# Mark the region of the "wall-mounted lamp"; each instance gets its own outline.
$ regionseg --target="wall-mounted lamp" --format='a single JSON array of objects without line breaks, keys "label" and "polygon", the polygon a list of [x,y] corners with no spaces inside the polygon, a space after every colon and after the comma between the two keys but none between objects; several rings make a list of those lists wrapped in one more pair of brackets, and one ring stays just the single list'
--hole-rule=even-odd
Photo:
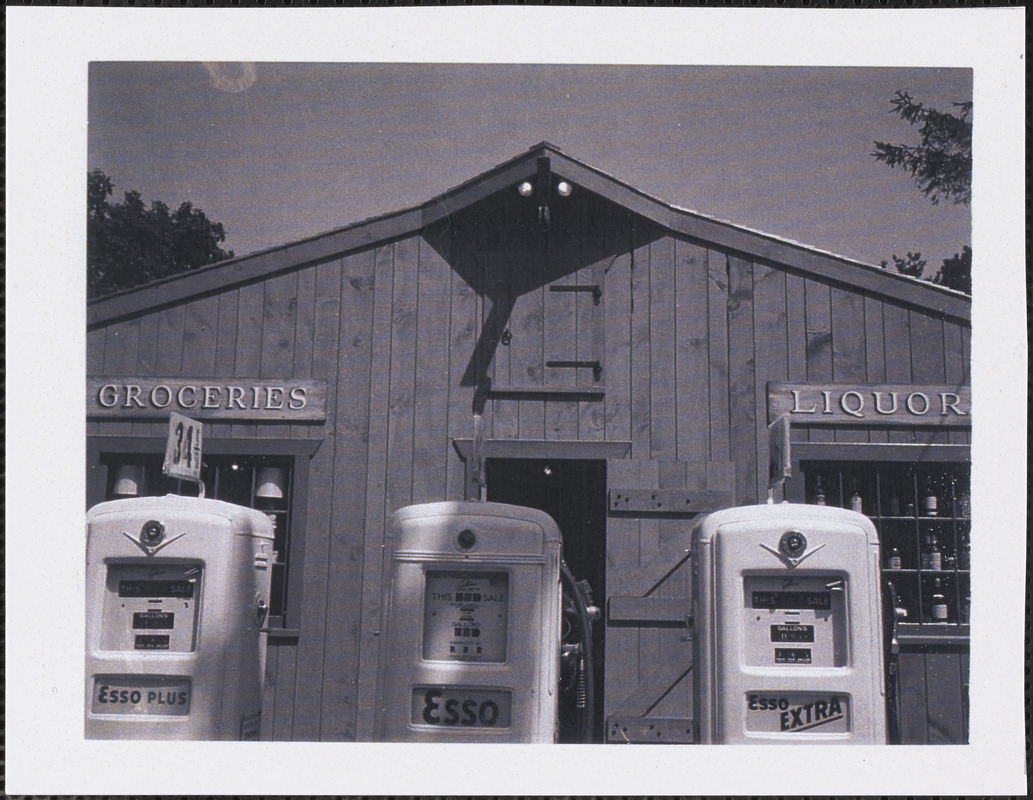
[{"label": "wall-mounted lamp", "polygon": [[[531,181],[522,181],[517,188],[519,194],[523,197],[529,197],[534,194],[535,188]],[[573,187],[569,182],[560,180],[556,186],[556,193],[563,197],[570,197]]]},{"label": "wall-mounted lamp", "polygon": [[[534,180],[523,180],[517,186],[518,193],[524,198],[537,197],[537,216],[540,223],[545,227],[549,226],[551,214],[549,206],[549,199],[553,185],[550,161],[549,157],[540,157],[537,161],[537,172]],[[555,187],[555,192],[561,197],[569,197],[573,189],[572,184],[564,180],[560,180]]]},{"label": "wall-mounted lamp", "polygon": [[119,467],[114,488],[114,495],[122,497],[138,496],[141,492],[143,486],[144,468],[140,465],[124,464]]},{"label": "wall-mounted lamp", "polygon": [[285,486],[283,469],[276,467],[264,467],[259,472],[257,482],[256,497],[268,499],[283,499]]}]

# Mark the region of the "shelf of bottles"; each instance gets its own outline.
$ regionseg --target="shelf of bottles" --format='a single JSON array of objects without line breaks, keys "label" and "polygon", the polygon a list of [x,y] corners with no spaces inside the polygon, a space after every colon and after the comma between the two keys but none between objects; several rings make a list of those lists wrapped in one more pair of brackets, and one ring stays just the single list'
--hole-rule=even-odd
[{"label": "shelf of bottles", "polygon": [[898,621],[903,627],[940,628],[949,633],[969,624],[970,594],[970,521],[969,465],[956,463],[838,462],[814,462],[801,463],[808,502],[850,508],[870,516],[880,535],[883,575],[896,594]]},{"label": "shelf of bottles", "polygon": [[234,490],[221,492],[216,487],[216,497],[230,495],[239,499],[234,501],[261,511],[274,523],[273,558],[269,604],[271,618],[282,616],[286,602],[287,576],[286,555],[289,547],[290,524],[291,471],[287,462],[281,459],[255,457],[251,458],[238,457],[226,460],[214,473],[216,481],[235,482]]}]

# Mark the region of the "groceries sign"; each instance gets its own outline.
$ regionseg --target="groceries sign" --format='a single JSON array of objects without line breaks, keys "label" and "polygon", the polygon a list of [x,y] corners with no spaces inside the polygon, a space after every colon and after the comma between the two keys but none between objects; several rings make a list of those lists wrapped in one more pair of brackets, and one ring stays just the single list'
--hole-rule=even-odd
[{"label": "groceries sign", "polygon": [[767,388],[769,421],[784,413],[788,415],[792,425],[816,424],[971,426],[971,391],[969,386],[873,384],[803,384],[769,383]]},{"label": "groceries sign", "polygon": [[168,418],[170,412],[176,412],[200,419],[238,419],[258,421],[325,421],[327,382],[318,380],[277,379],[147,378],[102,377],[87,378],[87,416],[107,418]]}]

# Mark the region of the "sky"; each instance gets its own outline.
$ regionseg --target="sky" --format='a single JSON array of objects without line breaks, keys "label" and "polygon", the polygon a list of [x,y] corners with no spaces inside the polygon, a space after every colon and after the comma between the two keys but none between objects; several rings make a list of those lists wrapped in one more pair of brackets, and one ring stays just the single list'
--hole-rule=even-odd
[{"label": "sky", "polygon": [[225,226],[225,248],[242,255],[419,204],[546,139],[571,155],[665,202],[871,264],[916,250],[929,261],[928,273],[970,241],[970,209],[946,201],[933,206],[904,171],[890,169],[872,158],[873,141],[918,142],[917,130],[890,113],[890,101],[898,89],[941,111],[972,98],[972,70],[960,68],[711,67],[612,65],[97,61],[89,69],[88,164],[113,178],[116,201],[129,189],[172,206],[188,201]]}]

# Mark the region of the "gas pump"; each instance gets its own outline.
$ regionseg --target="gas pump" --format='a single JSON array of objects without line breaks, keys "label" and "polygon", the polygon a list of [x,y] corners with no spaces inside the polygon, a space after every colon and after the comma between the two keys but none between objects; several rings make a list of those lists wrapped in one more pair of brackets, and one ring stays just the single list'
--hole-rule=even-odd
[{"label": "gas pump", "polygon": [[441,502],[404,507],[390,517],[388,537],[390,576],[384,588],[376,738],[382,741],[484,742],[553,742],[557,731],[557,697],[560,668],[561,586],[561,534],[551,517],[538,510],[492,502]]},{"label": "gas pump", "polygon": [[883,640],[878,537],[872,522],[859,513],[838,508],[784,503],[726,509],[706,516],[693,529],[694,705],[701,743],[886,743],[887,734],[883,670]]},{"label": "gas pump", "polygon": [[170,495],[126,499],[99,504],[87,512],[85,737],[103,739],[259,739],[266,647],[265,620],[273,554],[273,523],[261,512],[219,501]]}]

